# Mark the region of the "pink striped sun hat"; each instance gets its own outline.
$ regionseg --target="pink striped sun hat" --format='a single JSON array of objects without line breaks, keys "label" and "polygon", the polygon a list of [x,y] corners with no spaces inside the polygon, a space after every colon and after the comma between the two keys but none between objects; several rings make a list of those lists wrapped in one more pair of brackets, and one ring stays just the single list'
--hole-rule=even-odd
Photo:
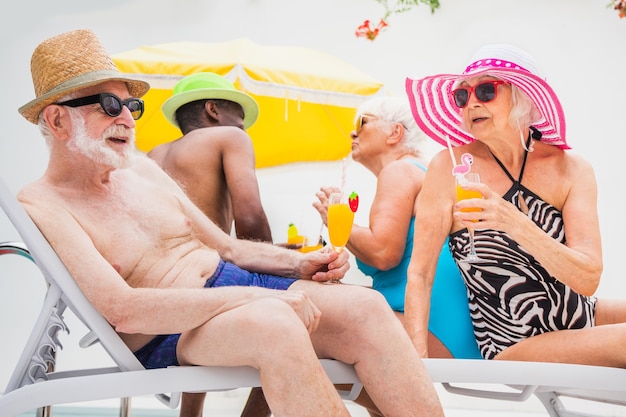
[{"label": "pink striped sun hat", "polygon": [[462,74],[441,74],[418,79],[407,78],[405,84],[413,115],[419,127],[430,137],[444,146],[447,146],[447,136],[454,147],[476,141],[473,136],[462,128],[461,110],[454,103],[452,91],[459,81],[479,75],[490,75],[515,85],[531,98],[542,117],[532,125],[542,133],[540,141],[565,149],[570,149],[566,142],[566,127],[563,109],[555,92],[539,74],[533,57],[524,51],[512,45],[496,44],[482,47],[472,56],[472,62]]}]

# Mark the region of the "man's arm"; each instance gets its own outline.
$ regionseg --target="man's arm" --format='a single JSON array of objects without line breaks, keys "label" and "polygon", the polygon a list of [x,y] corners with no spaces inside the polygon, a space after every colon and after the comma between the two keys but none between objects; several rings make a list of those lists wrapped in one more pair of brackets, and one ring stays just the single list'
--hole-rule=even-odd
[{"label": "man's arm", "polygon": [[232,205],[236,234],[239,239],[259,240],[272,243],[271,231],[266,214],[262,205],[255,168],[255,158],[254,151],[250,137],[242,130],[234,128],[227,133],[229,137],[221,141],[223,145],[223,155],[222,153],[224,175]]},{"label": "man's arm", "polygon": [[130,334],[138,333],[149,334],[168,334],[186,331],[197,327],[217,315],[260,298],[281,296],[275,291],[257,287],[230,287],[216,288],[211,291],[200,290],[193,288],[131,288],[119,273],[100,253],[89,236],[75,218],[55,196],[45,192],[40,187],[32,192],[27,190],[20,193],[19,199],[60,258],[87,298],[112,326],[119,332]]},{"label": "man's arm", "polygon": [[304,254],[296,251],[283,248],[264,242],[258,242],[234,238],[224,232],[203,213],[189,198],[176,182],[153,161],[146,157],[142,163],[147,163],[144,170],[146,174],[151,176],[151,180],[159,183],[161,189],[167,189],[176,195],[185,214],[190,220],[201,241],[209,247],[214,248],[224,260],[231,262],[246,270],[274,275],[322,281],[342,278],[349,269],[349,256],[345,250],[340,255],[330,249],[311,252]]}]

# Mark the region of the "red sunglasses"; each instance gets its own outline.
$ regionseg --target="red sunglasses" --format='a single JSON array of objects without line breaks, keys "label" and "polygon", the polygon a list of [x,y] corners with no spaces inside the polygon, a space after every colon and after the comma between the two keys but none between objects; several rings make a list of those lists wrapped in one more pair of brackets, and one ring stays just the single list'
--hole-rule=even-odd
[{"label": "red sunglasses", "polygon": [[501,80],[492,80],[488,81],[482,82],[472,87],[460,87],[452,91],[452,95],[456,106],[460,108],[466,107],[473,91],[478,101],[485,103],[494,100],[497,96],[497,86],[501,84],[505,84],[508,82]]}]

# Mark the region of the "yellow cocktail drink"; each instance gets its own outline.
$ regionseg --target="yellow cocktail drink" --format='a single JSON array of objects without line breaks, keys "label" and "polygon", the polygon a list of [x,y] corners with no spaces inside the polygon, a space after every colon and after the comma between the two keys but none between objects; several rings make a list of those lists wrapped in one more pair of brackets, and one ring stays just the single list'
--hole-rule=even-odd
[{"label": "yellow cocktail drink", "polygon": [[323,244],[321,243],[319,243],[315,245],[305,245],[300,248],[299,251],[303,253],[307,253],[310,252],[323,248]]},{"label": "yellow cocktail drink", "polygon": [[[461,184],[457,183],[456,188],[457,202],[465,199],[478,198],[483,198],[482,194],[477,191],[464,189]],[[477,211],[481,211],[481,208],[467,208],[460,211],[468,212]]]},{"label": "yellow cocktail drink", "polygon": [[[483,195],[477,191],[464,189],[462,186],[470,182],[476,183],[480,183],[480,176],[476,173],[466,173],[465,175],[457,176],[456,179],[456,189],[457,201],[475,198],[482,199]],[[460,262],[483,262],[483,259],[476,254],[474,238],[474,228],[469,226],[468,227],[470,249],[469,254]],[[471,207],[460,210],[464,212],[473,212],[482,211],[482,209],[477,207]],[[472,220],[472,222],[478,222],[478,220]]]},{"label": "yellow cocktail drink", "polygon": [[348,204],[330,204],[328,207],[328,232],[331,245],[337,250],[341,250],[346,244],[349,239],[354,219],[354,213],[350,208]]}]

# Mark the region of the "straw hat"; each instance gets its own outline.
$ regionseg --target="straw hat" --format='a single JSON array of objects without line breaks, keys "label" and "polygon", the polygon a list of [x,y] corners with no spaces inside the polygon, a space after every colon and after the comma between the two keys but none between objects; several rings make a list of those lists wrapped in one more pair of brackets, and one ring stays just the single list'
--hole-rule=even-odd
[{"label": "straw hat", "polygon": [[469,66],[460,74],[441,74],[418,79],[406,78],[406,91],[409,97],[413,114],[419,127],[429,136],[446,147],[448,137],[454,146],[466,144],[477,140],[462,128],[461,110],[454,103],[451,93],[453,88],[462,80],[479,75],[489,75],[506,81],[516,86],[531,98],[542,117],[532,125],[542,133],[540,141],[565,149],[570,149],[566,142],[566,127],[563,109],[555,92],[540,75],[533,57],[524,51],[512,45],[496,44],[480,48],[474,55]]},{"label": "straw hat", "polygon": [[194,101],[206,99],[221,99],[231,101],[240,104],[244,111],[244,125],[247,130],[257,119],[259,112],[259,108],[257,102],[249,95],[235,89],[234,85],[226,78],[218,74],[210,72],[200,72],[182,78],[174,87],[172,97],[165,101],[162,107],[162,111],[169,122],[178,127],[176,120],[175,113],[181,106]]},{"label": "straw hat", "polygon": [[76,30],[55,36],[41,43],[34,51],[31,60],[31,71],[36,98],[17,110],[29,121],[36,124],[40,113],[46,106],[53,103],[61,97],[77,90],[112,80],[122,81],[126,83],[130,94],[134,97],[142,97],[150,88],[148,83],[121,74],[105,49],[94,33],[89,30]]}]

